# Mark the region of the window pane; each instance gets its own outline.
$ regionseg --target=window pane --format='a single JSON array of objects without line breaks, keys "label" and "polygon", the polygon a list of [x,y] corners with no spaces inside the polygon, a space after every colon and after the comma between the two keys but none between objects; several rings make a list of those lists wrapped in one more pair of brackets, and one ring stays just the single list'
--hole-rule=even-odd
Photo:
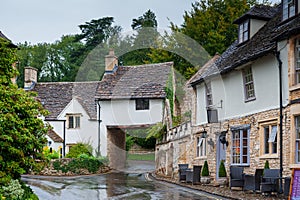
[{"label": "window pane", "polygon": [[264,128],[264,145],[265,149],[264,147],[264,153],[267,154],[269,153],[269,142],[268,144],[269,136],[269,127],[268,126]]},{"label": "window pane", "polygon": [[300,163],[300,141],[296,141],[296,163]]},{"label": "window pane", "polygon": [[78,116],[76,116],[76,128],[80,128],[80,117]]},{"label": "window pane", "polygon": [[74,120],[73,116],[69,116],[68,118],[69,124],[69,128],[74,128]]}]

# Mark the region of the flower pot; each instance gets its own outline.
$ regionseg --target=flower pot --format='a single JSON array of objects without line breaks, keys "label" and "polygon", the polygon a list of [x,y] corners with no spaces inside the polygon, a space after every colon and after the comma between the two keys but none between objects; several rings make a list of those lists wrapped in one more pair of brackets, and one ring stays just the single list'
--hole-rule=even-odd
[{"label": "flower pot", "polygon": [[200,182],[203,184],[209,184],[211,180],[212,179],[208,176],[201,176]]},{"label": "flower pot", "polygon": [[228,184],[228,180],[227,177],[219,177],[217,181],[217,182],[220,187],[224,187]]}]

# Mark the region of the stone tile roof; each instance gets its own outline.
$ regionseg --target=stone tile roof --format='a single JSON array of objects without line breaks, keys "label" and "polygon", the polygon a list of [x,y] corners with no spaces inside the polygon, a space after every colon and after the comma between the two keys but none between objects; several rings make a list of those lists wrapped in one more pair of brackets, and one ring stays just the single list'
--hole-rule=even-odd
[{"label": "stone tile roof", "polygon": [[61,82],[41,83],[37,83],[32,91],[36,91],[38,94],[38,98],[44,106],[45,109],[49,110],[50,115],[46,116],[46,119],[56,119],[58,116],[70,102],[75,97],[83,107],[88,114],[91,119],[97,119],[97,114],[95,100],[95,93],[99,83],[98,80],[94,82]]},{"label": "stone tile roof", "polygon": [[285,32],[291,34],[291,31],[299,31],[300,27],[300,17],[299,15],[293,20],[287,23],[282,23],[281,9],[281,5],[274,7],[276,11],[274,16],[250,39],[242,44],[238,44],[238,41],[235,41],[214,63],[210,64],[210,67],[204,71],[196,78],[191,81],[191,85],[194,85],[200,82],[204,81],[204,79],[215,75],[228,73],[229,72],[237,67],[242,66],[242,65],[255,60],[259,58],[268,54],[276,52],[276,40],[274,39],[284,36]]},{"label": "stone tile roof", "polygon": [[52,129],[48,130],[47,134],[54,142],[59,143],[63,143],[63,139]]},{"label": "stone tile roof", "polygon": [[233,22],[237,24],[245,20],[250,18],[255,19],[265,20],[267,21],[272,18],[277,11],[276,7],[269,6],[265,5],[255,5],[247,12],[239,18]]},{"label": "stone tile roof", "polygon": [[173,62],[165,62],[167,63],[149,64],[137,66],[119,66],[117,70],[114,74],[106,74],[100,83],[96,94],[96,98],[102,100],[117,99],[152,98],[166,98],[166,93],[165,89],[170,75],[172,71]]}]

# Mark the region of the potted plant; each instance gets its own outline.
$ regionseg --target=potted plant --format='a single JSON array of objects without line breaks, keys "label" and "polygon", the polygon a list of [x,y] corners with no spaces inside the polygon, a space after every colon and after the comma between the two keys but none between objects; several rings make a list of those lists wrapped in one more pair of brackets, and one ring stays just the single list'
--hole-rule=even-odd
[{"label": "potted plant", "polygon": [[[270,169],[268,160],[266,160],[264,165],[264,169]],[[263,173],[264,175],[264,172]]]},{"label": "potted plant", "polygon": [[203,184],[209,184],[210,182],[209,170],[208,166],[208,162],[206,161],[205,160],[201,174],[201,177],[200,182]]},{"label": "potted plant", "polygon": [[226,169],[224,163],[224,161],[222,160],[219,167],[218,178],[218,182],[220,186],[224,186],[228,183]]}]

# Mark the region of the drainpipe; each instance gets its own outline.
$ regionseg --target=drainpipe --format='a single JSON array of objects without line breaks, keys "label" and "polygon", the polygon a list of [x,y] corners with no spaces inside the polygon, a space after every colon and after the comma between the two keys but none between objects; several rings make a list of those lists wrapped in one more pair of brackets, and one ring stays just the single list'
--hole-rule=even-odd
[{"label": "drainpipe", "polygon": [[[279,66],[279,86],[280,104],[280,122],[279,127],[280,145],[280,177],[284,177],[282,176],[283,170],[283,129],[282,131],[283,124],[282,126],[283,120],[283,107],[282,90],[282,62],[280,58],[280,52],[278,51],[276,52],[276,56]],[[283,193],[283,190],[282,179],[279,179],[279,192],[282,193]]]},{"label": "drainpipe", "polygon": [[101,125],[102,119],[101,121],[100,116],[101,106],[99,100],[95,100],[97,101],[98,109],[98,155],[100,156],[101,151],[100,153],[100,151],[101,133]]}]

